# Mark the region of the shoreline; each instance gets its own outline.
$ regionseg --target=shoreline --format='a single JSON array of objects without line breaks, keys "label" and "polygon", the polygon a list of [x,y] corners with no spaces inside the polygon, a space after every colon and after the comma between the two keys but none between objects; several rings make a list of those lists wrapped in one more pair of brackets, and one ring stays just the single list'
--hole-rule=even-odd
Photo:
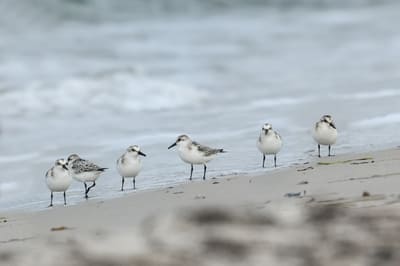
[{"label": "shoreline", "polygon": [[400,194],[398,190],[400,186],[400,149],[398,147],[386,150],[319,158],[310,162],[295,164],[291,166],[271,171],[210,178],[205,181],[183,183],[176,186],[132,193],[125,196],[106,200],[92,200],[71,206],[56,206],[51,209],[34,212],[11,211],[0,214],[0,247],[12,250],[16,249],[21,252],[24,248],[56,242],[61,245],[67,244],[72,239],[88,239],[99,234],[109,235],[124,231],[134,232],[151,217],[163,216],[183,210],[193,210],[210,207],[224,209],[247,210],[265,214],[271,211],[286,213],[290,216],[295,208],[326,205],[368,210],[390,208],[400,209]]},{"label": "shoreline", "polygon": [[[233,171],[220,170],[222,171],[213,170],[217,174],[212,177],[213,179],[228,178],[233,176],[260,175],[266,175],[277,171],[289,169],[303,163],[311,163],[319,159],[315,154],[316,150],[310,150],[304,153],[308,156],[290,162],[286,162],[276,168],[268,166],[264,169],[260,167],[255,167],[244,169],[240,169]],[[115,191],[111,195],[107,191],[95,189],[93,196],[89,198],[89,201],[107,201],[129,196],[133,193],[144,193],[156,191],[172,186],[178,186],[187,184],[190,182],[184,173],[181,179],[175,179],[170,182],[165,184],[146,187],[135,191],[131,191],[128,189],[122,194],[119,189],[115,189],[118,185],[119,181],[115,182],[116,187],[110,188]],[[30,213],[47,211],[48,197],[47,198],[32,202],[19,203],[15,206],[0,209],[0,214],[15,213]],[[81,195],[82,192],[79,185],[79,189],[76,185],[73,190],[67,192],[68,207],[75,206],[82,204],[86,204],[86,202]],[[382,147],[368,147],[371,152],[376,152],[393,149],[400,148],[400,146],[394,144],[392,145],[385,145]],[[356,149],[339,155],[339,156],[357,154],[365,153],[360,149]],[[60,196],[56,192],[55,197],[55,207],[60,207],[60,202],[58,202]],[[195,177],[193,182],[203,182],[200,179]],[[102,195],[102,192],[106,192],[106,196]],[[46,192],[50,193],[46,188]],[[113,175],[112,178],[116,178]]]},{"label": "shoreline", "polygon": [[159,193],[167,191],[174,191],[171,193],[180,194],[175,192],[180,188],[190,187],[205,184],[213,183],[221,181],[229,181],[238,178],[257,178],[279,175],[283,172],[291,173],[295,170],[299,172],[305,172],[311,170],[315,170],[308,167],[323,166],[327,162],[325,166],[329,166],[331,161],[333,164],[350,163],[357,165],[368,164],[368,162],[357,162],[357,159],[367,159],[372,158],[375,153],[379,155],[399,151],[399,157],[400,155],[400,146],[396,146],[396,147],[380,150],[379,149],[368,152],[353,152],[337,155],[330,157],[324,156],[320,158],[316,157],[308,158],[311,160],[304,159],[305,162],[295,162],[287,166],[275,168],[265,168],[265,171],[261,167],[259,170],[255,169],[249,172],[240,172],[233,174],[222,174],[203,180],[199,179],[195,179],[192,181],[187,180],[174,183],[169,186],[145,189],[136,191],[131,191],[124,195],[106,198],[99,198],[97,197],[71,205],[64,206],[59,202],[51,208],[45,208],[31,211],[24,208],[20,209],[11,209],[0,212],[0,216],[15,215],[28,215],[38,213],[52,212],[53,210],[58,211],[63,209],[78,208],[82,206],[102,204],[106,202],[112,204],[113,201],[126,201],[124,199],[138,197],[150,193]]}]

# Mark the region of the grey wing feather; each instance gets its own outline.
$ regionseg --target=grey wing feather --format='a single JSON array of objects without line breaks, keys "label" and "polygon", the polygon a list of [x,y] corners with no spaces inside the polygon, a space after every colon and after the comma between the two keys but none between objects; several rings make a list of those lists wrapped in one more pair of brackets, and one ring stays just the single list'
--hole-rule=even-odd
[{"label": "grey wing feather", "polygon": [[75,171],[82,173],[83,172],[102,171],[106,170],[104,169],[106,168],[102,168],[89,161],[81,159],[77,159],[79,160],[75,161],[72,167]]},{"label": "grey wing feather", "polygon": [[275,135],[277,139],[281,140],[282,139],[279,133],[275,132]]},{"label": "grey wing feather", "polygon": [[125,158],[125,152],[124,154],[120,156],[121,157],[117,160],[117,164],[121,164],[119,163],[124,164]]},{"label": "grey wing feather", "polygon": [[47,178],[48,177],[52,177],[53,175],[53,167],[47,171],[45,177]]},{"label": "grey wing feather", "polygon": [[207,156],[210,156],[215,154],[224,152],[223,149],[217,149],[211,148],[207,146],[202,145],[196,142],[193,142],[193,143],[197,148],[199,151],[204,153],[206,157]]}]

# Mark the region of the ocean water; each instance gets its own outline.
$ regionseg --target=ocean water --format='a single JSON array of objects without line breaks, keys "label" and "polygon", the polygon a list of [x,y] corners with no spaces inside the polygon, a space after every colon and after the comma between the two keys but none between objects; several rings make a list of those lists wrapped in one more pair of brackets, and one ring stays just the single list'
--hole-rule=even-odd
[{"label": "ocean water", "polygon": [[[76,153],[109,169],[99,180],[91,196],[98,199],[117,197],[134,191],[119,192],[120,178],[115,169],[115,161],[128,145],[139,144],[148,157],[144,158],[144,168],[137,180],[138,191],[188,182],[189,166],[182,163],[175,152],[166,149],[180,133],[186,133],[199,142],[229,150],[209,164],[208,177],[255,171],[270,171],[260,169],[262,157],[254,146],[263,122],[270,122],[284,138],[284,146],[278,157],[279,168],[315,158],[315,147],[309,131],[322,114],[333,114],[340,133],[338,143],[332,151],[337,154],[393,147],[400,144],[400,29],[400,3],[396,1],[325,1],[321,0],[249,1],[208,0],[170,1],[42,0],[22,1],[0,0],[0,211],[12,209],[39,210],[48,206],[49,194],[43,176],[56,159]],[[71,205],[83,202],[83,185],[75,182],[68,193]],[[202,167],[196,167],[194,180],[202,177]],[[57,194],[54,201],[61,204],[62,196]],[[273,166],[271,157],[267,165]]]}]

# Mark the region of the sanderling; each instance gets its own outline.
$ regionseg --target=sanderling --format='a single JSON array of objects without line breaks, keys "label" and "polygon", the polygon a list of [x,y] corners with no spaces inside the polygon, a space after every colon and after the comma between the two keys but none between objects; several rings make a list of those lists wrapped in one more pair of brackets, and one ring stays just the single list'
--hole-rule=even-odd
[{"label": "sanderling", "polygon": [[175,146],[178,146],[178,153],[181,159],[185,162],[191,164],[190,180],[192,180],[193,168],[193,164],[203,164],[204,166],[203,180],[205,180],[207,166],[205,164],[214,158],[216,154],[226,152],[222,149],[216,149],[204,146],[191,140],[187,135],[182,135],[177,138],[177,140],[167,148],[170,149]]},{"label": "sanderling", "polygon": [[125,178],[133,178],[133,189],[135,189],[135,179],[136,177],[139,173],[142,167],[141,159],[140,159],[139,155],[142,156],[147,156],[140,150],[140,146],[134,145],[129,147],[128,147],[126,151],[117,161],[117,169],[122,178],[121,192],[122,191],[124,190],[124,186]]},{"label": "sanderling", "polygon": [[338,135],[336,127],[331,116],[329,115],[325,115],[321,117],[320,121],[316,123],[313,133],[313,137],[314,139],[318,144],[318,156],[321,157],[320,150],[320,145],[328,145],[328,149],[329,151],[328,156],[331,156],[331,145],[335,144],[337,139],[337,135]]},{"label": "sanderling", "polygon": [[[76,180],[84,183],[85,191],[85,198],[88,199],[88,192],[96,185],[96,181],[100,174],[108,168],[103,168],[98,166],[91,162],[80,158],[77,154],[73,154],[68,157],[67,163],[70,175]],[[92,185],[88,188],[86,182],[92,182]]]},{"label": "sanderling", "polygon": [[267,123],[266,122],[263,127],[257,142],[257,146],[259,150],[263,155],[263,161],[262,165],[263,169],[265,167],[265,163],[266,155],[274,155],[274,164],[275,168],[277,166],[276,161],[276,156],[277,154],[280,150],[282,146],[282,140],[279,134],[274,130],[273,130],[271,125]]},{"label": "sanderling", "polygon": [[66,191],[72,183],[72,179],[70,175],[68,170],[66,161],[63,159],[59,159],[55,161],[55,165],[47,171],[45,176],[46,178],[46,183],[48,187],[51,192],[51,201],[49,207],[53,207],[53,192],[63,192],[64,198],[64,205],[66,205],[67,204],[66,199]]}]

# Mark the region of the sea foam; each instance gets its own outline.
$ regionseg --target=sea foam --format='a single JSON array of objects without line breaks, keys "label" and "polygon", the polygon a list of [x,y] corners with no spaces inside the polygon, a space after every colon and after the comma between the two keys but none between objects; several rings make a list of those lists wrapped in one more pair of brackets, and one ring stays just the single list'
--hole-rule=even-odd
[{"label": "sea foam", "polygon": [[76,77],[68,78],[55,83],[37,82],[32,82],[24,88],[5,91],[0,99],[0,104],[3,115],[46,114],[65,112],[77,113],[81,113],[93,110],[106,110],[122,112],[173,109],[199,103],[207,97],[207,92],[191,86],[180,85],[172,82],[148,78],[143,76],[136,76],[129,73],[113,73],[108,75],[98,76]]},{"label": "sea foam", "polygon": [[400,123],[400,113],[392,113],[386,115],[373,117],[373,118],[364,119],[359,121],[354,122],[353,126],[357,128],[360,127],[364,128],[368,128],[377,127],[385,125],[386,126],[392,124],[396,125],[396,124]]}]

